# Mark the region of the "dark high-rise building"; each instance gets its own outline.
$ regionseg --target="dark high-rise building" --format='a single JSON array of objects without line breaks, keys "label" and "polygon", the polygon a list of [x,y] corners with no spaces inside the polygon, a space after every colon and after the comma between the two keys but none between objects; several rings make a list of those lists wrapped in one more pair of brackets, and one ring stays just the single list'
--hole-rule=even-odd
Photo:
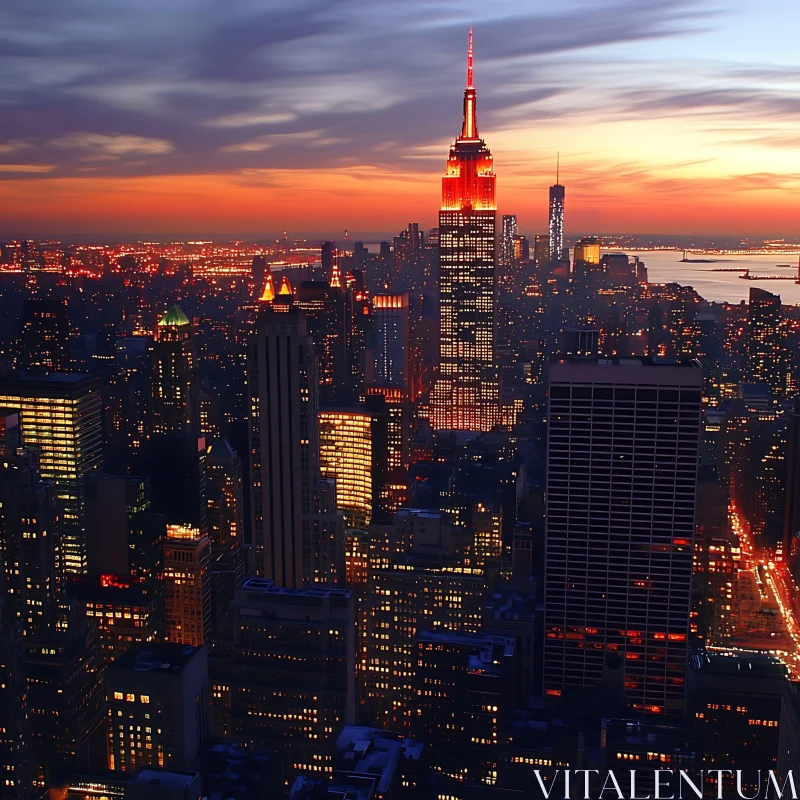
[{"label": "dark high-rise building", "polygon": [[97,768],[106,765],[105,734],[106,710],[103,687],[103,671],[97,631],[92,625],[76,620],[66,629],[25,640],[25,663],[34,760],[34,781],[36,786],[43,787],[54,770],[66,765]]},{"label": "dark high-rise building", "polygon": [[533,261],[536,269],[540,270],[549,264],[550,258],[550,240],[549,235],[542,234],[534,236],[534,242]]},{"label": "dark high-rise building", "polygon": [[786,325],[781,308],[780,296],[752,286],[749,295],[746,364],[747,382],[767,384],[776,396],[784,396],[787,388],[788,364],[786,345]]},{"label": "dark high-rise building", "polygon": [[506,715],[513,709],[516,638],[483,634],[458,633],[446,630],[422,630],[417,633],[415,644],[415,692],[412,728],[414,736],[426,742],[430,751],[428,756],[445,774],[459,774],[459,779],[491,785],[496,784],[497,764],[496,748],[502,740],[500,715]]},{"label": "dark high-rise building", "polygon": [[4,579],[5,572],[0,554],[0,797],[10,800],[28,800],[31,796],[32,783],[30,741],[27,695],[24,666],[22,627],[10,601],[12,596]]},{"label": "dark high-rise building", "polygon": [[151,350],[151,429],[154,434],[175,433],[200,433],[200,406],[197,361],[192,325],[182,310],[178,306],[174,306],[159,320]]},{"label": "dark high-rise building", "polygon": [[584,358],[551,363],[547,480],[544,681],[546,695],[557,696],[599,684],[615,659],[624,664],[624,687],[630,705],[643,712],[680,713],[684,704],[701,407],[702,370],[698,362],[636,358],[591,361]]},{"label": "dark high-rise building", "polygon": [[796,399],[792,410],[788,415],[788,430],[786,450],[786,475],[783,541],[783,552],[790,570],[796,580],[800,578],[800,399]]},{"label": "dark high-rise building", "polygon": [[86,574],[87,566],[86,526],[86,490],[88,477],[102,467],[101,404],[97,377],[76,373],[56,372],[42,377],[30,376],[0,379],[0,406],[19,411],[21,438],[23,446],[38,449],[41,480],[54,482],[61,506],[59,573],[70,575]]},{"label": "dark high-rise building", "polygon": [[336,263],[336,250],[334,241],[323,241],[321,245],[321,268],[326,280],[331,281],[334,270],[334,266],[339,267]]},{"label": "dark high-rise building", "polygon": [[87,485],[87,552],[88,574],[92,576],[111,575],[127,575],[144,580],[157,578],[161,570],[161,541],[163,537],[163,523],[153,513],[148,479],[127,475],[102,475],[98,473],[90,478]]},{"label": "dark high-rise building", "polygon": [[133,644],[151,642],[163,637],[163,594],[161,584],[156,580],[140,580],[125,574],[107,574],[98,576],[75,578],[69,582],[67,589],[68,596],[77,602],[77,608],[89,624],[96,627],[101,655],[107,664],[124,654]]},{"label": "dark high-rise building", "polygon": [[244,534],[242,464],[238,454],[225,439],[212,441],[207,448],[207,493],[210,545],[211,549],[212,597],[215,627],[221,625],[225,609],[232,598],[235,589],[244,579],[246,567],[243,543]]},{"label": "dark high-rise building", "polygon": [[344,516],[337,503],[336,480],[329,478],[321,478],[316,481],[314,496],[314,512],[312,525],[311,544],[306,550],[306,557],[304,558],[305,584],[321,584],[328,587],[345,586],[345,540],[346,532]]},{"label": "dark high-rise building", "polygon": [[440,253],[440,348],[439,375],[431,395],[431,424],[434,429],[489,431],[500,420],[499,381],[494,354],[495,284],[495,233],[496,219],[495,180],[492,154],[478,133],[476,114],[476,92],[473,83],[472,35],[470,31],[467,83],[465,92],[462,131],[451,148],[447,163],[447,172],[442,181],[442,203],[439,217]]},{"label": "dark high-rise building", "polygon": [[163,517],[165,523],[193,527],[205,535],[208,530],[208,508],[206,494],[206,445],[204,436],[188,433],[155,434],[151,439],[149,472],[153,512]]},{"label": "dark high-rise building", "polygon": [[368,381],[372,385],[397,388],[406,390],[409,382],[409,309],[408,294],[396,295],[387,295],[379,294],[372,297],[372,322],[374,341],[374,370]]},{"label": "dark high-rise building", "polygon": [[247,580],[237,593],[232,608],[234,642],[231,651],[230,681],[232,732],[234,739],[276,749],[283,755],[286,777],[292,780],[299,772],[330,773],[336,738],[343,725],[353,723],[355,713],[355,611],[352,593],[339,589],[279,589],[272,581],[257,578]]},{"label": "dark high-rise building", "polygon": [[16,368],[21,371],[40,369],[55,371],[65,371],[70,369],[69,335],[70,331],[66,303],[60,300],[32,298],[27,298],[23,305],[23,324],[18,353],[15,363]]},{"label": "dark high-rise building", "polygon": [[190,769],[208,732],[208,662],[205,648],[196,648],[167,641],[136,645],[106,669],[106,687],[109,709],[108,750],[108,767],[123,772],[132,772],[143,766],[149,766],[180,770]]},{"label": "dark high-rise building", "polygon": [[515,287],[517,275],[517,267],[521,261],[521,254],[517,255],[516,251],[518,247],[517,243],[518,233],[516,215],[503,215],[500,245],[499,270],[498,283],[501,288],[507,291],[512,291]]},{"label": "dark high-rise building", "polygon": [[557,177],[556,184],[551,186],[549,190],[549,256],[551,262],[556,262],[562,259],[564,247],[564,219],[565,197],[565,187],[561,185]]},{"label": "dark high-rise building", "polygon": [[[57,570],[58,546],[58,528],[55,490],[52,484],[40,482],[37,455],[35,451],[13,451],[4,453],[0,445],[0,566],[5,572],[5,591],[9,593],[5,611],[13,614],[25,636],[37,635],[51,629],[55,622],[57,610],[57,594],[60,582]],[[0,410],[0,417],[7,425],[18,415]]]},{"label": "dark high-rise building", "polygon": [[311,339],[307,335],[302,314],[295,310],[284,313],[265,308],[259,320],[257,332],[250,343],[248,362],[248,384],[250,395],[249,441],[250,462],[252,546],[256,573],[272,580],[280,587],[295,588],[302,586],[304,546],[310,539],[313,510],[313,489],[318,474],[317,395],[316,363]]}]

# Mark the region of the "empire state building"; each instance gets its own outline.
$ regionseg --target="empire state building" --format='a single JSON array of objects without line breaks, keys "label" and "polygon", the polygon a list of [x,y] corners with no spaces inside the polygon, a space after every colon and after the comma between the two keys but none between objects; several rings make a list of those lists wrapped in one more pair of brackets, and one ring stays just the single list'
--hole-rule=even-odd
[{"label": "empire state building", "polygon": [[494,353],[494,312],[496,273],[495,252],[496,204],[492,154],[478,133],[476,114],[476,93],[473,81],[473,44],[471,28],[469,38],[467,82],[461,133],[451,147],[445,175],[442,179],[442,202],[439,217],[440,252],[440,354],[439,373],[431,396],[431,425],[436,430],[488,431],[500,421],[499,385]]}]

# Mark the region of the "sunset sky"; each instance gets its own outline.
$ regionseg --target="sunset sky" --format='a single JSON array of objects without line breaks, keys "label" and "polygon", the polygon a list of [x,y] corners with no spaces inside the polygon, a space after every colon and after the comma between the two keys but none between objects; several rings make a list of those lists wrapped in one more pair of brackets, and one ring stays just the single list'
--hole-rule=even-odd
[{"label": "sunset sky", "polygon": [[796,0],[559,0],[462,0],[8,0],[0,6],[0,236],[145,235],[263,236],[269,233],[393,232],[412,220],[435,225],[446,153],[460,126],[468,25],[474,25],[479,129],[495,156],[500,213],[517,213],[523,233],[542,232],[546,226],[547,187],[555,177],[556,151],[561,151],[561,178],[567,189],[567,234],[615,232],[800,235],[800,3]]}]

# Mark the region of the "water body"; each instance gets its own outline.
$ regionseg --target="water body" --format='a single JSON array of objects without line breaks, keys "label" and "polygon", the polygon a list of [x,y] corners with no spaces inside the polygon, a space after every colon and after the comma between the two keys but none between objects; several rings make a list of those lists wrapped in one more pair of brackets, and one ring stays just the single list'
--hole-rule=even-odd
[{"label": "water body", "polygon": [[[798,255],[727,255],[687,254],[690,259],[713,259],[715,263],[682,263],[683,251],[670,251],[625,251],[632,255],[638,255],[647,267],[649,281],[655,283],[676,282],[686,286],[691,286],[707,301],[735,303],[748,300],[750,287],[757,287],[780,296],[784,304],[800,305],[800,285],[795,284],[793,280],[742,280],[739,272],[714,270],[739,268],[750,269],[751,276],[764,275],[785,275],[797,278]],[[792,268],[778,267],[777,264],[791,264]]]}]

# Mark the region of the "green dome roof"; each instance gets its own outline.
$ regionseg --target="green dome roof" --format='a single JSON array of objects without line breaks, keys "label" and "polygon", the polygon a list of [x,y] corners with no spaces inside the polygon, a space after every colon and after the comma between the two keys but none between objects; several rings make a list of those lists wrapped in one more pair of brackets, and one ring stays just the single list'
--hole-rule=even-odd
[{"label": "green dome roof", "polygon": [[190,321],[180,307],[176,305],[169,309],[158,323],[159,327],[167,327],[165,326],[179,327],[187,325],[190,325]]}]

